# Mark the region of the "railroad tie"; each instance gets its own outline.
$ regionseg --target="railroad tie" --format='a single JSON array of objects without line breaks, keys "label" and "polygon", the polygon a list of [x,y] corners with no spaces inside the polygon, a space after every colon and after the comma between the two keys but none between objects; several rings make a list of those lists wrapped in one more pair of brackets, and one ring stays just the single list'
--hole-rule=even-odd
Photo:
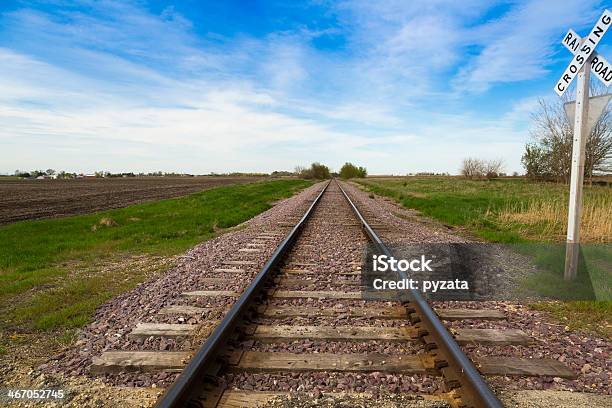
[{"label": "railroad tie", "polygon": [[402,356],[398,355],[394,356],[372,353],[368,354],[306,353],[266,352],[245,351],[235,365],[229,367],[229,369],[262,372],[295,371],[333,371],[356,372],[371,372],[380,371],[410,374],[423,374],[427,372],[417,355]]},{"label": "railroad tie", "polygon": [[[418,329],[412,326],[391,327],[371,326],[320,326],[260,325],[255,327],[250,334],[253,339],[266,343],[290,341],[303,339],[337,341],[363,341],[372,340],[396,342],[409,341],[416,341],[419,337]],[[456,340],[460,344],[507,345],[525,345],[531,343],[531,338],[523,331],[519,329],[475,329],[464,328],[452,330]]]},{"label": "railroad tie", "polygon": [[[230,369],[260,372],[307,371],[358,371],[363,372],[380,371],[398,373],[428,373],[436,375],[435,371],[422,359],[415,356],[397,355],[383,355],[375,353],[361,354],[315,353],[303,354],[304,353],[262,352],[244,351],[239,355],[229,359]],[[185,366],[191,357],[191,352],[151,351],[108,351],[92,359],[91,372],[98,374],[105,373],[165,371],[178,372]],[[577,377],[577,374],[555,359],[528,359],[508,357],[481,357],[474,362],[483,375],[531,376],[552,376],[571,379]]]},{"label": "railroad tie", "polygon": [[158,313],[164,315],[171,315],[175,314],[180,315],[185,315],[189,316],[194,315],[200,315],[218,310],[218,308],[207,308],[197,307],[186,305],[174,305],[161,308]]},{"label": "railroad tie", "polygon": [[267,246],[267,244],[265,243],[250,242],[252,243],[247,243],[247,246],[250,247],[263,247]]},{"label": "railroad tie", "polygon": [[93,357],[90,371],[95,374],[127,372],[153,372],[161,370],[175,372],[180,372],[191,357],[191,353],[179,351],[180,352],[137,351],[108,351],[97,357]]},{"label": "railroad tie", "polygon": [[[352,307],[330,308],[287,306],[268,306],[262,310],[263,317],[272,318],[305,317],[323,316],[332,317],[342,316],[351,317],[362,317],[386,319],[407,319],[407,314],[406,307],[399,306],[379,307]],[[436,309],[437,314],[444,320],[460,320],[469,319],[492,320],[500,320],[505,319],[505,315],[501,311],[493,309]]]},{"label": "railroad tie", "polygon": [[152,337],[165,337],[170,338],[191,336],[196,333],[199,325],[183,324],[152,323],[151,323],[138,323],[134,329],[130,332],[128,336],[133,338]]},{"label": "railroad tie", "polygon": [[227,261],[222,261],[222,264],[225,265],[257,265],[258,263],[254,261],[240,260],[225,260]]},{"label": "railroad tie", "polygon": [[221,273],[243,273],[247,272],[243,269],[235,268],[217,268],[212,270],[214,271],[212,272]]},{"label": "railroad tie", "polygon": [[182,296],[193,297],[214,297],[218,296],[233,297],[239,297],[242,292],[222,290],[198,290],[196,291],[185,292],[181,294]]},{"label": "railroad tie", "polygon": [[300,291],[280,290],[276,290],[273,296],[276,298],[305,298],[328,299],[361,299],[362,297],[361,292],[351,291],[353,292],[335,291]]},{"label": "railroad tie", "polygon": [[258,248],[242,248],[238,249],[238,252],[253,253],[257,253],[262,252],[262,250]]}]

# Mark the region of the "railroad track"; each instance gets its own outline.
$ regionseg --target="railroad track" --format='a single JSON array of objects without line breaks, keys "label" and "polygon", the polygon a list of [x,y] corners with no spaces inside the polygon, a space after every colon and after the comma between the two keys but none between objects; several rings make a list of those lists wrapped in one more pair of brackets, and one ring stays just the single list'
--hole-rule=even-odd
[{"label": "railroad track", "polygon": [[[347,377],[355,390],[369,392],[378,384],[396,393],[414,394],[420,391],[404,385],[417,375],[428,379],[430,389],[438,389],[431,398],[445,401],[453,407],[502,407],[500,402],[481,375],[505,375],[573,377],[574,373],[556,360],[484,357],[472,363],[459,345],[473,343],[493,345],[529,344],[530,337],[520,330],[474,329],[456,329],[452,334],[444,327],[443,320],[476,319],[505,319],[502,312],[495,310],[456,309],[434,309],[415,291],[406,304],[361,300],[360,269],[362,250],[368,242],[384,253],[391,254],[377,233],[388,228],[370,212],[361,213],[341,183],[333,180],[325,185],[300,219],[279,223],[277,229],[263,232],[248,246],[238,250],[236,258],[224,261],[225,267],[216,270],[221,277],[209,279],[215,290],[195,290],[184,293],[185,303],[169,306],[159,313],[181,315],[200,314],[208,310],[200,305],[213,297],[233,297],[237,300],[220,321],[199,325],[146,323],[137,325],[131,336],[175,337],[188,336],[206,339],[198,352],[110,351],[93,360],[92,372],[148,371],[159,370],[181,371],[180,375],[159,400],[157,407],[238,407],[259,406],[271,398],[287,396],[281,385],[288,378],[311,384],[321,382],[341,391],[347,388],[341,376]],[[247,256],[258,253],[267,241],[281,239],[280,243],[263,267],[250,281],[243,292],[222,290],[231,280],[244,273],[243,267],[254,264]],[[377,382],[381,373],[397,375],[403,383],[399,386]],[[371,384],[358,385],[365,376],[372,380]],[[263,373],[267,376],[261,381],[257,378]]]}]

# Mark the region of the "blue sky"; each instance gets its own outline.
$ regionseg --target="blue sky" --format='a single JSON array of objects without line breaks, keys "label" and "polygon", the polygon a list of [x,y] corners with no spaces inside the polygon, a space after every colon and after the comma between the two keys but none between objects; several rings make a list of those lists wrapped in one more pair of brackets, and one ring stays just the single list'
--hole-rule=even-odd
[{"label": "blue sky", "polygon": [[[81,172],[102,171],[179,171],[199,173],[235,171],[273,171],[320,161],[337,169],[347,160],[367,167],[372,174],[404,174],[418,171],[457,172],[463,157],[503,158],[508,172],[521,171],[520,156],[529,137],[530,115],[540,98],[557,99],[552,88],[572,56],[559,43],[569,27],[586,36],[600,13],[611,3],[598,1],[391,1],[379,2],[355,0],[339,1],[111,1],[4,1],[0,5],[0,172],[12,172],[16,169],[51,168]],[[598,45],[599,52],[612,61],[611,33]]]}]

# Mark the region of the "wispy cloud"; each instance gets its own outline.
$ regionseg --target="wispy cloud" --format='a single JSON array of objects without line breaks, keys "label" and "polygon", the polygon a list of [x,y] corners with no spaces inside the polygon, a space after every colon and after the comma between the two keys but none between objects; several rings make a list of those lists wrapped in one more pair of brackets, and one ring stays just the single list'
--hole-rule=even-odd
[{"label": "wispy cloud", "polygon": [[486,22],[467,31],[466,35],[470,43],[477,44],[482,47],[480,52],[463,66],[454,80],[455,87],[460,91],[481,92],[496,84],[509,83],[540,78],[546,75],[556,53],[562,36],[573,23],[581,25],[594,21],[597,12],[594,7],[600,1],[565,0],[562,5],[556,0],[540,0],[519,3],[505,15]]}]

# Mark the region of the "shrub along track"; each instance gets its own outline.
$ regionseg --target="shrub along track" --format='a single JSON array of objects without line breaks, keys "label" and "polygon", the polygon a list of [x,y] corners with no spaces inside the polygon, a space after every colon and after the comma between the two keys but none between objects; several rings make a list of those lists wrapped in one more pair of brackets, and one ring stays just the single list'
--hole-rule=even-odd
[{"label": "shrub along track", "polygon": [[[156,345],[145,350],[107,350],[93,360],[91,371],[98,374],[113,375],[129,372],[183,371],[158,403],[159,407],[184,406],[189,402],[206,407],[235,407],[258,406],[272,400],[281,406],[291,406],[288,391],[308,391],[311,399],[320,395],[348,398],[344,391],[357,392],[372,398],[366,405],[373,406],[375,398],[382,404],[385,399],[402,398],[401,406],[423,406],[417,396],[424,396],[434,404],[447,403],[453,406],[501,406],[480,375],[500,375],[574,377],[574,373],[557,360],[504,357],[481,357],[472,364],[456,344],[484,344],[491,347],[530,343],[530,337],[521,330],[456,328],[451,335],[438,320],[505,319],[504,314],[496,310],[446,308],[433,311],[424,301],[405,304],[361,300],[360,290],[360,263],[363,250],[369,239],[386,249],[375,233],[389,228],[370,211],[364,211],[370,227],[337,182],[333,181],[313,202],[306,214],[296,210],[291,218],[261,232],[214,271],[215,277],[198,279],[201,286],[183,293],[182,299],[161,309],[157,316],[138,323],[129,335],[132,339],[145,338]],[[207,338],[195,355],[188,350],[160,352],[159,342],[171,342],[181,338],[189,338],[192,345]],[[260,272],[255,267],[257,258],[271,242],[280,243]],[[222,310],[219,321],[198,318]]]}]

